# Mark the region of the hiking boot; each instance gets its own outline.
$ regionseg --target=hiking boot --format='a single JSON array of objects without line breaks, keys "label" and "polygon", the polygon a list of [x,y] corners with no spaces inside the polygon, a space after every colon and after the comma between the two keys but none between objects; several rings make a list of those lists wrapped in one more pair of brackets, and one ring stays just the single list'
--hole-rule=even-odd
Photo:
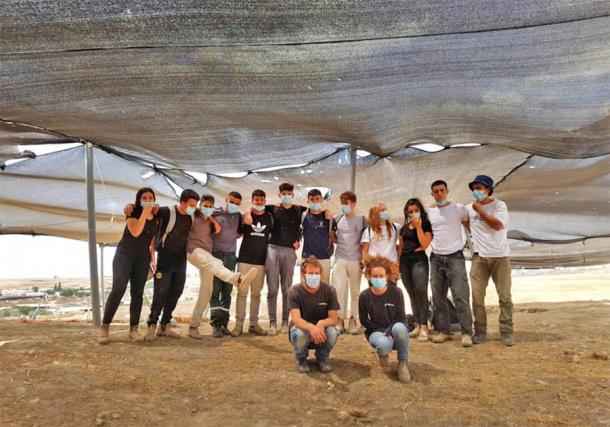
[{"label": "hiking boot", "polygon": [[414,330],[409,333],[409,337],[412,338],[416,338],[419,336],[420,332],[420,327],[419,325],[415,325]]},{"label": "hiking boot", "polygon": [[270,325],[269,329],[267,330],[267,334],[265,335],[271,336],[275,336],[278,334],[277,329],[277,325],[275,322],[271,322]]},{"label": "hiking boot", "polygon": [[426,326],[420,326],[420,330],[419,335],[417,338],[417,341],[420,342],[427,342],[429,339],[428,330]]},{"label": "hiking boot", "polygon": [[154,341],[156,338],[156,325],[152,324],[154,325],[148,325],[147,331],[146,332],[144,336],[144,341],[147,342]]},{"label": "hiking boot", "polygon": [[230,335],[230,332],[227,326],[228,325],[222,325],[221,327],[221,331],[223,335]]},{"label": "hiking boot", "polygon": [[318,365],[321,372],[326,373],[331,372],[333,368],[332,367],[328,361],[328,359],[317,359]]},{"label": "hiking boot", "polygon": [[380,355],[379,358],[379,364],[381,368],[384,372],[389,372],[390,368],[390,359],[389,355]]},{"label": "hiking boot", "polygon": [[307,373],[311,372],[311,369],[308,363],[306,358],[299,358],[296,363],[296,367],[298,372],[303,373]]},{"label": "hiking boot", "polygon": [[345,329],[344,327],[344,323],[342,318],[338,318],[338,319],[337,323],[335,327],[337,330],[339,334],[340,334],[344,333]]},{"label": "hiking boot", "polygon": [[283,321],[281,326],[281,330],[280,333],[285,334],[287,334],[289,331],[288,323],[287,321]]},{"label": "hiking boot", "polygon": [[199,328],[197,327],[189,327],[188,336],[195,339],[201,340],[203,337],[200,333]]},{"label": "hiking boot", "polygon": [[446,334],[442,332],[440,332],[435,335],[434,334],[433,340],[432,338],[433,343],[443,343],[450,340],[451,339],[450,335]]},{"label": "hiking boot", "polygon": [[212,336],[216,338],[223,338],[224,336],[222,332],[222,330],[220,326],[213,325],[212,328]]},{"label": "hiking boot", "polygon": [[472,338],[470,334],[462,334],[462,347],[472,347],[473,345],[473,343]]},{"label": "hiking boot", "polygon": [[235,325],[235,326],[231,332],[230,333],[231,336],[234,337],[238,337],[242,334],[243,330],[243,326],[241,325]]},{"label": "hiking boot", "polygon": [[[177,332],[172,329],[169,324],[167,325],[161,325],[160,328],[163,336],[165,336],[169,338],[174,338],[178,339],[182,336]],[[159,332],[157,332],[158,337],[159,336]]]},{"label": "hiking boot", "polygon": [[100,329],[100,335],[97,341],[99,345],[105,345],[110,343],[109,334],[109,325],[102,325]]},{"label": "hiking boot", "polygon": [[486,341],[486,339],[487,337],[485,333],[475,333],[474,337],[473,338],[473,343],[476,344],[481,344]]},{"label": "hiking boot", "polygon": [[407,366],[407,362],[399,362],[398,367],[398,378],[400,382],[406,383],[410,383],[411,381],[411,376]]},{"label": "hiking boot", "polygon": [[139,326],[135,325],[130,327],[129,336],[130,339],[135,342],[140,342],[144,341],[144,337],[139,332],[138,327]]},{"label": "hiking boot", "polygon": [[248,332],[251,334],[254,334],[258,336],[263,336],[267,335],[267,331],[266,331],[257,324],[255,325],[251,325]]},{"label": "hiking boot", "polygon": [[253,267],[254,268],[250,268],[246,274],[240,276],[238,280],[238,289],[249,289],[250,286],[252,282],[256,279],[257,273],[257,269]]},{"label": "hiking boot", "polygon": [[350,316],[348,333],[352,335],[356,335],[360,332],[360,328],[358,327],[357,323],[353,317],[351,317]]},{"label": "hiking boot", "polygon": [[514,337],[512,333],[504,333],[502,334],[501,334],[504,345],[510,347],[515,345]]}]

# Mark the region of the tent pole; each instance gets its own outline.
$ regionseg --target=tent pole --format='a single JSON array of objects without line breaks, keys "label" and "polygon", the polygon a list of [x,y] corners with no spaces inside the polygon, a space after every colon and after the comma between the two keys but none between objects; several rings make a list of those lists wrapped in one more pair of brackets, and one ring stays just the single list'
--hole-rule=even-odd
[{"label": "tent pole", "polygon": [[86,145],[86,177],[87,199],[88,233],[89,260],[90,272],[90,279],[91,299],[93,323],[95,327],[101,326],[100,305],[98,275],[96,237],[95,205],[94,192],[93,148],[89,141]]},{"label": "tent pole", "polygon": [[104,281],[104,251],[105,245],[103,244],[99,244],[100,250],[100,294],[102,310],[106,309],[105,308],[105,302]]},{"label": "tent pole", "polygon": [[353,148],[350,148],[350,164],[351,168],[350,185],[350,191],[355,192],[356,181],[356,177],[357,155],[357,150],[355,147],[351,147]]}]

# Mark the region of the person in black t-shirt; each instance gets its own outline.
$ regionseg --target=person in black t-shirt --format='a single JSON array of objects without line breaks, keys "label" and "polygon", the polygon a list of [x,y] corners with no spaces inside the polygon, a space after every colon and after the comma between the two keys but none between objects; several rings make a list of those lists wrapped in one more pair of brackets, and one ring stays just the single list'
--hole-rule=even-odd
[{"label": "person in black t-shirt", "polygon": [[428,341],[428,334],[427,325],[429,309],[428,289],[429,269],[429,262],[425,251],[432,241],[432,227],[427,214],[420,200],[415,197],[407,201],[404,208],[405,223],[400,231],[399,242],[400,271],[403,283],[409,295],[416,326],[409,336],[423,342]]},{"label": "person in black t-shirt", "polygon": [[118,244],[113,261],[113,278],[112,289],[106,302],[99,340],[100,345],[109,343],[109,326],[119,306],[126,289],[128,281],[130,283],[131,300],[130,305],[130,328],[129,337],[139,342],[142,338],[138,331],[138,327],[143,300],[143,293],[149,269],[155,269],[154,239],[157,229],[157,220],[153,213],[156,197],[153,189],[144,187],[138,190],[133,211],[126,217],[126,224],[122,238]]},{"label": "person in black t-shirt", "polygon": [[384,371],[390,371],[389,354],[393,349],[397,349],[398,363],[398,379],[402,382],[410,382],[411,378],[407,365],[408,359],[408,345],[409,337],[404,308],[404,300],[401,289],[389,283],[389,279],[397,273],[398,267],[393,261],[380,256],[376,256],[367,260],[365,267],[365,275],[370,283],[370,287],[362,292],[359,297],[359,316],[361,324],[365,327],[365,334],[369,343],[376,351],[379,357],[379,363]]},{"label": "person in black t-shirt", "polygon": [[339,333],[335,326],[338,319],[339,304],[334,287],[321,283],[322,265],[315,257],[309,257],[301,264],[301,283],[292,286],[288,292],[288,306],[292,319],[289,330],[289,337],[296,359],[298,372],[309,372],[310,368],[307,362],[309,348],[314,349],[320,372],[330,372],[332,368],[328,361],[329,355],[339,337]]}]

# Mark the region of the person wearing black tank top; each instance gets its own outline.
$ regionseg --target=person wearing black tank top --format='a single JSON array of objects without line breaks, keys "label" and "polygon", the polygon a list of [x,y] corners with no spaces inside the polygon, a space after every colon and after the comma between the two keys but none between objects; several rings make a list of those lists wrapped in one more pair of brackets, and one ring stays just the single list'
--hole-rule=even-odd
[{"label": "person wearing black tank top", "polygon": [[112,289],[105,306],[103,321],[98,342],[102,344],[109,344],[109,326],[120,304],[129,282],[131,295],[130,310],[130,338],[137,341],[141,341],[143,337],[138,333],[138,327],[142,306],[144,289],[149,269],[155,270],[155,258],[154,237],[157,231],[157,221],[154,214],[156,197],[153,189],[144,187],[140,189],[136,195],[135,206],[131,214],[127,216],[123,236],[118,245],[113,261],[113,278]]}]

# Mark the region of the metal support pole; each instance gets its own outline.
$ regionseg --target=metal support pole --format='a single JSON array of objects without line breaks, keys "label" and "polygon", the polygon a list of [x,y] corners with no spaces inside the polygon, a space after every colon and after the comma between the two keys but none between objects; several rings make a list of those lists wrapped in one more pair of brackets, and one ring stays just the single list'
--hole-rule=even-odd
[{"label": "metal support pole", "polygon": [[104,251],[105,245],[103,244],[99,244],[100,250],[100,294],[102,309],[102,311],[105,310],[105,301],[104,280]]},{"label": "metal support pole", "polygon": [[356,180],[357,155],[357,149],[355,148],[350,148],[350,164],[351,168],[350,187],[350,191],[355,192]]},{"label": "metal support pole", "polygon": [[90,280],[92,315],[94,326],[99,327],[101,324],[100,305],[97,258],[96,235],[95,206],[94,191],[93,147],[91,143],[86,143],[86,177],[87,199],[88,235],[89,258],[90,272]]}]

